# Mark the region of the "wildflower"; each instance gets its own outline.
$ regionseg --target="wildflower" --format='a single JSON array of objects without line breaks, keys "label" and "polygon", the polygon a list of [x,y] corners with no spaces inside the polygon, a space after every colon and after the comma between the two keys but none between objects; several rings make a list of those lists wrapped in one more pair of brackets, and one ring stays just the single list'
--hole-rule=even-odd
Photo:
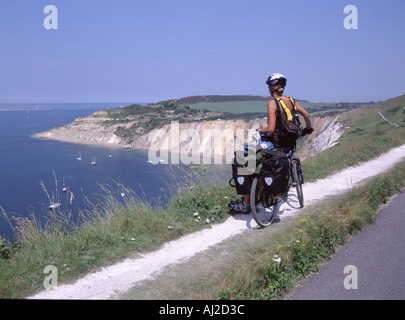
[{"label": "wildflower", "polygon": [[296,243],[300,243],[300,240],[296,240]]}]

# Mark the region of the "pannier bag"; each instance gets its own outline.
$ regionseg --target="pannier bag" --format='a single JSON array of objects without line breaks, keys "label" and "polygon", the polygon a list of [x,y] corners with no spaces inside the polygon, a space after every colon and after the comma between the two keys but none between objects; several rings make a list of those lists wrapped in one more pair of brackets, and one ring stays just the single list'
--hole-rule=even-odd
[{"label": "pannier bag", "polygon": [[[232,165],[232,177],[229,183],[231,186],[235,187],[238,195],[245,195],[250,194],[250,191],[253,178],[253,174],[259,172],[261,164],[261,156],[258,154],[256,154],[256,150],[249,150],[250,154],[249,155],[246,151],[236,151],[234,159]],[[251,173],[248,167],[249,161],[254,161],[255,164],[254,169]],[[237,170],[241,168],[246,170]]]},{"label": "pannier bag", "polygon": [[278,158],[266,157],[263,163],[262,170],[261,170],[263,178],[264,191],[266,195],[282,195],[288,191],[289,177],[289,160],[286,158]]}]

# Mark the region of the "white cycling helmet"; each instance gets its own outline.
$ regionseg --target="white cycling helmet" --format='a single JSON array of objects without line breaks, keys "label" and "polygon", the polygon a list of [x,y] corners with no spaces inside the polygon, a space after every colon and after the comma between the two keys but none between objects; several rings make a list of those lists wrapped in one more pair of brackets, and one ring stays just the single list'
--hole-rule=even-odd
[{"label": "white cycling helmet", "polygon": [[276,89],[279,88],[283,88],[286,86],[287,80],[285,76],[279,73],[274,73],[276,74],[273,74],[269,77],[268,78],[266,82],[266,83],[269,87],[270,85]]}]

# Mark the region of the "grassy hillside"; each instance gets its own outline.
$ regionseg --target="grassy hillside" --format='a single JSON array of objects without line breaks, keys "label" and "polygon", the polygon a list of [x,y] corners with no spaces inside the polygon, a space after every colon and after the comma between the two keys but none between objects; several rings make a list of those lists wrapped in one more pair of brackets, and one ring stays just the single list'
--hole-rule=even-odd
[{"label": "grassy hillside", "polygon": [[[238,115],[245,113],[267,113],[267,102],[272,98],[269,96],[239,95],[217,96],[219,95],[208,95],[206,96],[194,96],[160,102],[161,103],[171,103],[177,105],[186,106],[186,105],[195,110],[207,110],[217,112],[230,113]],[[364,106],[373,104],[373,102],[356,103],[348,102],[329,103],[321,102],[316,103],[305,100],[297,99],[297,101],[313,115],[323,115],[333,113],[338,113],[353,109],[359,108]]]},{"label": "grassy hillside", "polygon": [[[199,102],[190,106],[191,109],[204,110],[209,110],[219,112],[227,112],[235,114],[252,113],[267,113],[267,101],[255,101],[257,100],[218,102]],[[299,104],[305,108],[311,114],[320,116],[344,112],[348,110],[363,107],[367,103],[314,103],[302,100],[297,100]]]},{"label": "grassy hillside", "polygon": [[[337,145],[319,154],[313,158],[308,159],[305,163],[305,168],[307,179],[311,181],[323,177],[328,173],[352,166],[360,162],[368,160],[389,151],[391,149],[405,143],[405,95],[399,97],[359,109],[349,111],[341,114],[338,120],[343,123],[346,129],[344,134],[341,137]],[[396,125],[391,124],[383,119],[380,113],[387,119]]]}]

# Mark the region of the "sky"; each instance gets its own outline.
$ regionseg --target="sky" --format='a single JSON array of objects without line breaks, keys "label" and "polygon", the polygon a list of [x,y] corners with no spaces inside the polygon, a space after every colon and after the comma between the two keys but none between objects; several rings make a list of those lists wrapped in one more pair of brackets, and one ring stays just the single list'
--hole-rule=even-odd
[{"label": "sky", "polygon": [[[0,0],[0,103],[91,102],[152,102],[194,95],[231,95],[248,94],[265,96],[269,94],[265,81],[271,73],[283,73],[288,79],[285,94],[314,102],[381,101],[405,94],[405,1],[399,0],[278,0],[63,0]],[[357,13],[343,10],[347,5],[355,6]],[[47,5],[52,5],[58,10],[43,12]],[[357,23],[357,29],[347,29]]]}]

